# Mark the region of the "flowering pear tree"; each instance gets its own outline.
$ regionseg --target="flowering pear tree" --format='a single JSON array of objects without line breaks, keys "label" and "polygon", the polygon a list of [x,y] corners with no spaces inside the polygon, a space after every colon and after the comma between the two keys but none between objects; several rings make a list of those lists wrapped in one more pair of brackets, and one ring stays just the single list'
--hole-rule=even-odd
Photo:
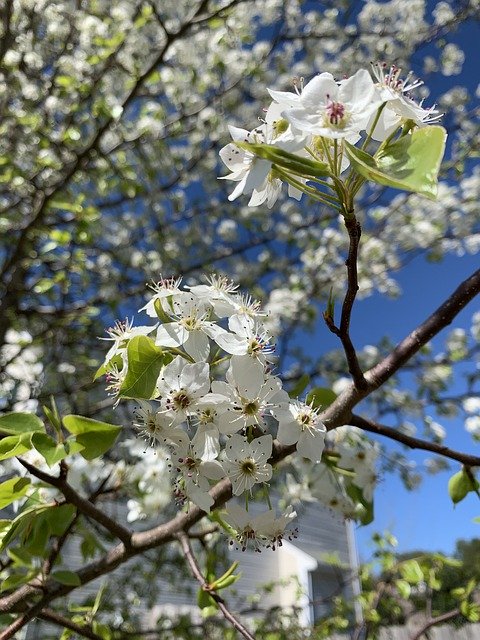
[{"label": "flowering pear tree", "polygon": [[[110,613],[101,590],[92,605],[74,614],[60,605],[67,595],[137,558],[140,565],[155,551],[162,566],[185,566],[199,583],[199,604],[206,615],[218,611],[246,639],[253,633],[227,606],[222,591],[237,581],[236,565],[220,567],[210,561],[212,544],[269,552],[296,535],[296,515],[304,501],[318,501],[346,518],[371,523],[382,448],[369,434],[437,455],[431,466],[457,465],[448,489],[454,504],[479,491],[476,473],[480,457],[445,446],[436,416],[464,412],[467,430],[478,436],[478,371],[470,373],[459,396],[446,393],[455,366],[479,357],[480,316],[474,313],[470,336],[458,327],[449,334],[444,354],[435,354],[429,343],[479,294],[480,272],[470,275],[400,343],[358,349],[351,336],[352,312],[358,295],[399,293],[393,274],[416,251],[434,256],[478,249],[478,171],[470,165],[479,136],[469,97],[456,90],[444,95],[439,106],[425,106],[422,83],[393,64],[367,62],[389,51],[391,58],[407,61],[427,42],[438,43],[440,53],[425,57],[426,72],[458,73],[463,60],[459,47],[442,39],[476,15],[477,2],[461,2],[456,13],[442,1],[428,17],[422,2],[367,2],[351,23],[349,7],[308,9],[295,2],[182,2],[48,3],[23,1],[5,3],[1,59],[1,227],[3,231],[0,331],[3,403],[0,418],[2,583],[0,639],[12,638],[37,618],[85,638],[116,638],[132,630],[125,601]],[[320,359],[291,345],[295,329],[312,327],[321,303],[324,329],[338,337],[340,349]],[[387,462],[411,487],[417,478],[398,449]],[[419,438],[407,428],[412,415],[423,420],[429,437]],[[400,375],[413,370],[418,393],[402,387]],[[69,543],[79,547],[83,565],[70,564]],[[207,561],[205,570],[193,549],[198,538]],[[399,430],[384,424],[393,415],[401,422]],[[107,345],[97,340],[108,321]],[[450,156],[442,166],[448,128]],[[116,503],[127,505],[124,518],[115,513]],[[146,302],[144,282],[152,280]],[[227,143],[226,114],[232,141]]]}]

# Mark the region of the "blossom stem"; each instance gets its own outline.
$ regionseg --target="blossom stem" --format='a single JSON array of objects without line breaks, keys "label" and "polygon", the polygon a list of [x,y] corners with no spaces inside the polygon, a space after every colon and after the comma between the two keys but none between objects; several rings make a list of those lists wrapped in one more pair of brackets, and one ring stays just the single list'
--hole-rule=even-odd
[{"label": "blossom stem", "polygon": [[186,560],[194,577],[199,583],[202,590],[206,591],[215,602],[227,621],[231,623],[234,628],[247,640],[255,640],[254,636],[250,633],[242,623],[231,613],[222,597],[212,589],[201,572],[198,562],[195,556],[188,536],[184,531],[180,531],[176,536],[180,544]]},{"label": "blossom stem", "polygon": [[278,173],[283,177],[283,179],[293,186],[297,188],[307,195],[318,201],[323,203],[325,205],[333,208],[340,212],[343,210],[339,205],[339,200],[334,196],[329,195],[307,186],[293,178],[290,174],[277,169]]}]

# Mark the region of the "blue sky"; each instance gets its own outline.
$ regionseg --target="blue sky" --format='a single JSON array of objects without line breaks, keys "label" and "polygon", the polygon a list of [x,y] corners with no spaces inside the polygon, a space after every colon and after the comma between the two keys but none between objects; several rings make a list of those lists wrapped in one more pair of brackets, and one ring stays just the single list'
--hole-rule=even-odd
[{"label": "blue sky", "polygon": [[[373,532],[388,530],[398,537],[400,550],[421,549],[449,552],[454,550],[456,539],[480,537],[480,524],[472,522],[474,517],[480,516],[480,500],[473,493],[454,508],[447,491],[448,478],[461,466],[452,461],[452,470],[432,476],[426,475],[420,488],[408,492],[397,475],[387,474],[382,478],[377,490],[375,500],[375,521],[370,526],[357,528],[357,541],[361,557],[367,558],[372,550],[370,539]],[[375,335],[382,331],[396,341],[400,340],[425,318],[469,275],[478,268],[479,257],[468,255],[461,257],[448,256],[441,264],[432,264],[419,257],[402,271],[398,278],[404,292],[403,296],[396,300],[387,299],[379,295],[359,302],[354,312],[353,335],[359,347],[374,342]],[[446,444],[453,448],[480,456],[480,443],[475,443],[464,428],[463,419],[441,420],[447,431]],[[439,343],[452,327],[469,328],[472,313],[480,308],[478,298],[465,308],[450,327],[439,334]],[[400,449],[420,465],[431,454],[422,451],[414,452],[408,449]],[[384,437],[381,442],[389,444]]]}]

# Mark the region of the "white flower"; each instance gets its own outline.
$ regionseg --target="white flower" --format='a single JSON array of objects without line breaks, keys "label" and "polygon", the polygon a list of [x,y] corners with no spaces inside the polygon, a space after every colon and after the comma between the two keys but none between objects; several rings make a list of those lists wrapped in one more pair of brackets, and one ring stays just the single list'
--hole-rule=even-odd
[{"label": "white flower", "polygon": [[212,275],[207,278],[208,284],[195,285],[188,287],[191,293],[195,295],[197,299],[207,306],[211,306],[217,317],[222,318],[232,315],[235,311],[234,295],[239,287],[226,278],[221,276]]},{"label": "white flower", "polygon": [[465,429],[475,437],[480,437],[480,416],[469,416],[465,422]]},{"label": "white flower", "polygon": [[[288,122],[284,121],[286,125],[285,131],[279,122],[280,110],[278,105],[273,103],[267,111],[265,122],[251,132],[229,125],[229,130],[234,142],[226,145],[219,152],[221,158],[225,165],[230,169],[231,173],[220,178],[232,180],[238,183],[228,198],[231,202],[242,194],[252,194],[248,206],[258,206],[266,201],[268,208],[272,207],[278,198],[283,182],[271,172],[271,162],[256,156],[251,152],[238,147],[235,142],[262,143],[277,145],[284,150],[291,152],[298,150],[303,146],[303,139],[292,134],[288,129]],[[290,196],[299,200],[302,194],[298,189],[289,185],[288,192]]]},{"label": "white flower", "polygon": [[281,389],[281,381],[275,377],[265,377],[263,365],[257,360],[247,355],[232,357],[230,366],[226,375],[227,383],[218,381],[212,382],[212,391],[218,401],[228,402],[227,410],[219,418],[219,430],[225,434],[232,434],[246,427],[255,425],[263,427],[264,416],[283,402],[288,401],[288,394]]},{"label": "white flower", "polygon": [[[277,518],[275,513],[272,509],[254,516],[239,505],[231,503],[222,518],[236,531],[235,538],[241,545],[242,551],[245,551],[249,544],[252,543],[255,551],[261,551],[261,547],[270,547],[274,550],[277,545],[281,547],[286,527],[297,514],[290,506],[285,513],[281,515]],[[289,538],[294,536],[290,533]]]},{"label": "white flower", "polygon": [[138,433],[138,435],[146,440],[149,447],[153,447],[157,441],[166,444],[172,444],[177,443],[185,437],[185,432],[181,429],[172,425],[175,421],[175,415],[173,412],[155,411],[149,403],[142,400],[138,400],[139,405],[134,411],[136,420],[133,424]]},{"label": "white flower", "polygon": [[113,341],[113,344],[106,355],[104,362],[106,364],[116,355],[126,350],[129,340],[136,336],[143,335],[147,335],[156,329],[158,325],[133,327],[133,320],[126,318],[125,321],[116,321],[114,326],[106,330],[109,337],[105,338],[99,338],[102,340],[109,340]]},{"label": "white flower", "polygon": [[272,475],[272,467],[267,462],[272,453],[272,436],[268,434],[255,439],[250,444],[246,438],[235,433],[227,442],[225,449],[227,460],[223,462],[223,468],[230,479],[232,483],[232,488],[234,495],[241,495],[243,492],[251,490],[254,484],[262,482],[268,482]]},{"label": "white flower", "polygon": [[244,315],[232,315],[229,319],[228,326],[231,333],[227,333],[217,336],[216,342],[226,352],[233,355],[248,355],[259,360],[263,364],[270,360],[274,347],[270,343],[270,337],[260,321]]},{"label": "white flower", "polygon": [[177,356],[173,361],[164,368],[157,384],[158,391],[162,399],[162,405],[166,414],[173,416],[172,420],[176,423],[182,422],[195,410],[199,400],[208,393],[210,385],[209,370],[209,365],[204,362],[192,364],[187,363],[181,356]]},{"label": "white flower", "polygon": [[151,317],[157,318],[158,316],[157,312],[155,308],[155,303],[159,303],[162,310],[167,313],[171,312],[171,308],[169,305],[169,301],[172,297],[182,293],[181,289],[179,287],[183,278],[169,278],[163,279],[149,286],[154,291],[154,295],[144,307],[143,307],[138,311],[144,311]]},{"label": "white flower", "polygon": [[190,442],[187,436],[174,448],[171,458],[173,465],[180,476],[176,481],[177,494],[187,497],[204,511],[209,512],[214,501],[209,493],[210,485],[209,480],[217,481],[223,478],[225,474],[223,467],[216,459],[219,452],[219,443],[214,428],[209,434],[207,429],[197,433]]},{"label": "white flower", "polygon": [[368,448],[356,443],[354,444],[346,444],[338,446],[337,452],[341,455],[337,463],[339,467],[352,470],[357,474],[361,474],[365,468],[375,468],[375,462],[379,454],[378,446],[372,445]]},{"label": "white flower", "polygon": [[163,324],[158,327],[156,338],[156,345],[166,347],[183,347],[188,354],[197,361],[207,359],[210,351],[210,344],[209,339],[225,333],[225,330],[207,319],[210,314],[206,309],[205,302],[200,300],[190,293],[182,292],[172,300],[173,311],[171,315],[174,321]]},{"label": "white flower", "polygon": [[462,404],[463,408],[467,413],[474,414],[480,411],[480,397],[468,397],[463,400]]},{"label": "white flower", "polygon": [[365,69],[360,69],[351,77],[338,84],[330,73],[323,73],[313,78],[304,88],[299,98],[297,106],[285,110],[284,115],[290,123],[302,131],[313,135],[336,139],[347,138],[352,141],[358,140],[360,131],[364,130],[371,114],[380,104],[379,100],[374,101],[375,95],[375,87],[369,74]]},{"label": "white flower", "polygon": [[275,418],[279,421],[277,438],[281,444],[288,445],[297,443],[297,450],[300,455],[314,462],[320,462],[324,447],[326,429],[325,425],[321,422],[318,416],[318,411],[311,406],[293,399],[289,404],[283,405],[272,411]]},{"label": "white flower", "polygon": [[[284,513],[277,517],[275,517],[275,513],[272,511],[266,512],[272,515],[262,523],[259,530],[268,540],[267,548],[270,547],[275,551],[276,546],[282,546],[282,542],[285,535],[286,528],[297,515],[292,506],[289,506]],[[288,538],[291,539],[298,536],[295,535],[297,530],[293,532],[288,532]]]},{"label": "white flower", "polygon": [[422,107],[422,103],[416,103],[410,96],[411,92],[423,84],[421,80],[413,80],[410,72],[404,80],[400,77],[401,69],[394,64],[387,70],[386,63],[373,63],[372,69],[377,81],[376,87],[378,96],[381,102],[386,104],[380,115],[373,131],[370,131],[376,118],[376,112],[371,117],[366,128],[374,140],[383,141],[407,120],[413,120],[417,126],[422,126],[439,120],[442,116],[434,107],[426,109]]},{"label": "white flower", "polygon": [[261,548],[266,546],[266,540],[263,531],[264,527],[270,525],[273,520],[273,512],[269,511],[254,516],[254,515],[235,503],[231,503],[222,517],[235,531],[235,538],[241,546],[242,551],[246,550],[251,543],[255,551],[261,551]]},{"label": "white flower", "polygon": [[221,159],[231,172],[228,176],[223,176],[219,179],[225,179],[232,180],[238,183],[233,192],[229,196],[228,198],[231,202],[244,193],[249,194],[255,189],[262,187],[271,169],[271,162],[257,157],[251,152],[238,147],[235,143],[237,141],[252,143],[265,142],[265,127],[264,125],[250,132],[240,128],[229,126],[230,133],[234,142],[227,145],[220,150],[219,154]]}]

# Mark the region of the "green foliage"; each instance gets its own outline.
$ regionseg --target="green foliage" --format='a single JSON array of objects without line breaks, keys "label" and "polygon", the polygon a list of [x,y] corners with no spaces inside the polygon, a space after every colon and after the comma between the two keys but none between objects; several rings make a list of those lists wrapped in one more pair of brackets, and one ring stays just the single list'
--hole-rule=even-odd
[{"label": "green foliage", "polygon": [[24,552],[32,556],[43,556],[48,541],[51,536],[59,536],[63,534],[74,518],[77,509],[72,505],[66,504],[61,505],[55,504],[36,504],[28,506],[7,525],[0,546],[0,552],[18,538]]},{"label": "green foliage", "polygon": [[448,492],[454,504],[456,504],[464,499],[469,492],[478,492],[479,484],[473,475],[472,470],[464,468],[455,474],[449,479],[448,486]]},{"label": "green foliage", "polygon": [[44,426],[42,421],[38,417],[31,413],[19,412],[11,412],[0,416],[0,434],[9,436],[12,435],[24,434],[44,431]]},{"label": "green foliage", "polygon": [[19,499],[25,495],[30,484],[30,479],[23,477],[13,477],[0,484],[0,510],[15,501]]},{"label": "green foliage", "polygon": [[438,175],[445,148],[447,134],[442,126],[432,126],[416,129],[390,144],[381,147],[373,157],[366,152],[353,146],[346,141],[345,145],[347,154],[355,170],[365,178],[385,186],[418,193],[432,199],[436,199]]},{"label": "green foliage", "polygon": [[63,423],[66,429],[75,436],[75,442],[80,446],[79,451],[82,456],[87,460],[91,460],[102,455],[112,447],[121,431],[121,427],[98,421],[93,419],[75,415],[68,415],[63,418]]},{"label": "green foliage", "polygon": [[271,162],[275,166],[276,165],[290,173],[300,176],[315,178],[326,177],[331,174],[330,170],[327,164],[318,161],[300,157],[283,150],[276,146],[265,144],[255,144],[243,142],[235,142],[238,146],[252,153],[258,157]]},{"label": "green foliage", "polygon": [[163,365],[167,363],[171,356],[165,353],[161,348],[156,346],[154,340],[146,336],[135,336],[128,342],[127,353],[128,367],[126,376],[119,391],[120,396],[128,398],[137,398],[150,399],[155,396],[155,389],[158,376]]},{"label": "green foliage", "polygon": [[315,408],[325,408],[334,402],[337,396],[334,391],[328,388],[322,387],[316,387],[308,393],[306,400],[307,403],[312,405]]},{"label": "green foliage", "polygon": [[72,586],[80,586],[81,582],[79,576],[74,572],[66,570],[60,570],[52,572],[51,577],[56,581],[62,584]]}]

